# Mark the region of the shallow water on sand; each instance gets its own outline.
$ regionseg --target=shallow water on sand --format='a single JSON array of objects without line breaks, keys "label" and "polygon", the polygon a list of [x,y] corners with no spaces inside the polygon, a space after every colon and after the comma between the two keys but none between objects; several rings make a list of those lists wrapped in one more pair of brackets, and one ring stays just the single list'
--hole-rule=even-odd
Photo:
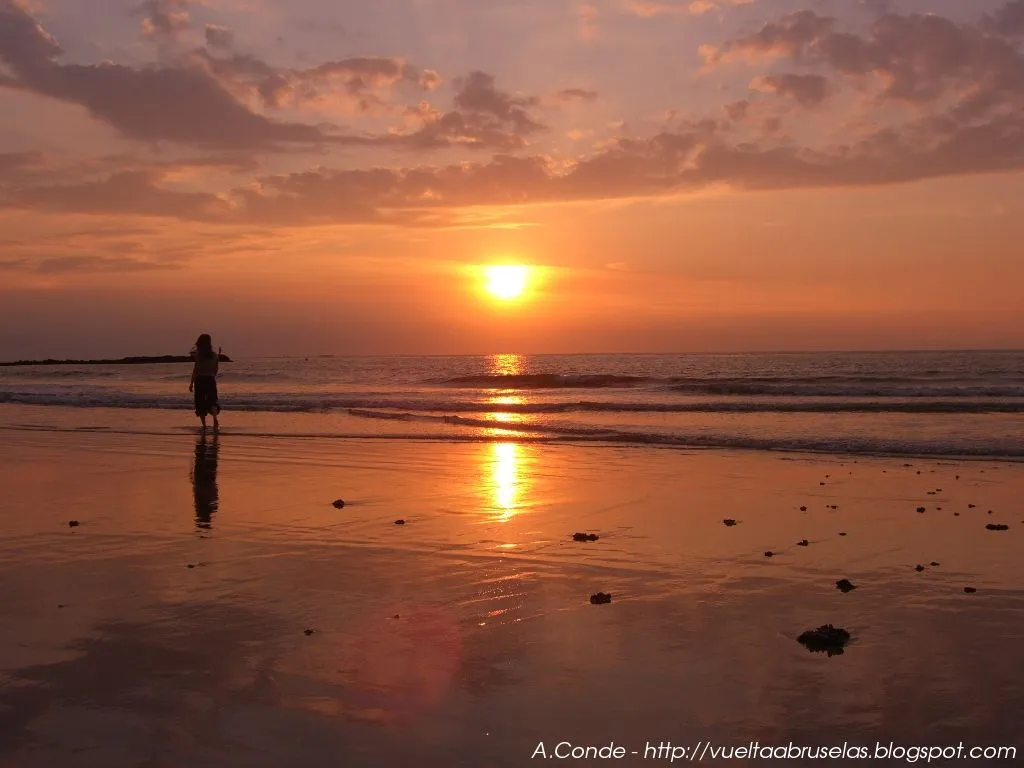
[{"label": "shallow water on sand", "polygon": [[[1024,514],[1017,502],[1024,466],[1008,464],[494,443],[360,442],[3,430],[0,558],[0,766],[526,766],[538,743],[618,744],[643,752],[646,743],[789,744],[1015,745],[1024,679],[1015,653],[1024,633],[1024,574],[1019,567]],[[854,639],[841,656],[809,653],[794,640],[801,631],[827,622],[849,629]],[[598,590],[613,594],[612,604],[592,606],[587,598]],[[575,530],[599,533],[596,543],[572,542]],[[835,590],[840,577],[858,584],[848,595]],[[987,523],[1006,523],[1009,531],[988,531]]]}]

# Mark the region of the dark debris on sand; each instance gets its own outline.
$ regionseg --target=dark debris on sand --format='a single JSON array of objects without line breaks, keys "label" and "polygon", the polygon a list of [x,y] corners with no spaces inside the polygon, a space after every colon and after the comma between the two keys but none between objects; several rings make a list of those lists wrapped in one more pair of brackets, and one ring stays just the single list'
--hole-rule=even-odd
[{"label": "dark debris on sand", "polygon": [[807,511],[807,507],[805,506],[801,506],[800,509],[800,511]]},{"label": "dark debris on sand", "polygon": [[313,635],[316,631],[317,630],[310,628],[308,628],[304,630],[304,634],[307,636]]},{"label": "dark debris on sand", "polygon": [[977,589],[973,587],[964,587],[963,591],[968,594],[972,594],[977,592]]},{"label": "dark debris on sand", "polygon": [[77,527],[81,524],[78,520],[69,520],[68,522],[68,526],[74,528],[72,527]]},{"label": "dark debris on sand", "polygon": [[572,537],[574,541],[581,542],[591,542],[599,540],[599,536],[595,534],[589,533],[575,532]]},{"label": "dark debris on sand", "polygon": [[1005,524],[990,524],[992,523],[986,525],[986,529],[994,531],[1004,531],[1009,529],[1009,526]]},{"label": "dark debris on sand", "polygon": [[828,656],[841,655],[844,651],[844,646],[849,642],[851,635],[847,630],[835,627],[829,623],[816,629],[804,632],[796,639],[811,652],[825,652]]},{"label": "dark debris on sand", "polygon": [[406,520],[402,519],[398,519],[394,521],[395,526],[396,525],[404,525],[406,524]]},{"label": "dark debris on sand", "polygon": [[924,571],[925,567],[919,564],[915,566],[915,571],[920,572]]},{"label": "dark debris on sand", "polygon": [[766,558],[770,558],[774,556],[774,552],[770,551],[764,551],[764,555]]},{"label": "dark debris on sand", "polygon": [[843,592],[843,593],[847,593],[855,589],[857,585],[855,585],[846,578],[836,581],[836,588]]},{"label": "dark debris on sand", "polygon": [[602,604],[606,604],[611,602],[612,598],[611,594],[607,593],[600,592],[590,596],[590,603],[596,605]]},{"label": "dark debris on sand", "polygon": [[725,526],[729,527],[737,525],[738,521],[734,519],[725,519],[724,518],[723,523]]},{"label": "dark debris on sand", "polygon": [[341,499],[337,499],[332,502],[332,505],[337,509],[342,509],[345,505],[345,501]]},{"label": "dark debris on sand", "polygon": [[797,546],[800,546],[805,547],[809,546],[809,542],[807,539],[803,539],[798,542],[797,541]]}]

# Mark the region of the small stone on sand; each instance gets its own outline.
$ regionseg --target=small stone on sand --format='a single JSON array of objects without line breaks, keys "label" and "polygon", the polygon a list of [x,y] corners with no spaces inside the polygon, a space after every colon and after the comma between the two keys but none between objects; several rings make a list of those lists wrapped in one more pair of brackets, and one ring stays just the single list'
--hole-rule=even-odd
[{"label": "small stone on sand", "polygon": [[345,503],[342,499],[338,499],[332,502],[332,503],[335,508],[340,509],[344,507]]},{"label": "small stone on sand", "polygon": [[738,523],[735,519],[724,519],[723,522],[724,525],[729,527],[734,526]]},{"label": "small stone on sand", "polygon": [[314,634],[316,630],[315,630],[311,628],[308,628],[304,630],[304,634],[307,636]]},{"label": "small stone on sand", "polygon": [[845,532],[839,532],[838,536],[845,536],[848,534]]},{"label": "small stone on sand", "polygon": [[764,552],[764,556],[769,558],[774,556],[773,552],[769,550]]},{"label": "small stone on sand", "polygon": [[597,541],[600,537],[598,535],[578,532],[573,534],[573,540],[579,542]]},{"label": "small stone on sand", "polygon": [[922,572],[925,568],[925,567],[919,564],[915,566],[915,570],[918,572]]},{"label": "small stone on sand", "polygon": [[590,596],[590,602],[595,605],[602,604],[606,604],[611,602],[612,598],[611,594],[600,592]]},{"label": "small stone on sand", "polygon": [[842,654],[845,646],[850,639],[850,633],[844,629],[835,627],[830,624],[826,624],[817,629],[804,632],[796,639],[810,651],[815,652],[825,652],[830,656]]},{"label": "small stone on sand", "polygon": [[967,504],[968,508],[975,508],[976,506],[975,504],[971,503]]},{"label": "small stone on sand", "polygon": [[987,524],[986,527],[987,530],[998,531],[1004,531],[1009,529],[1009,526],[1004,524]]},{"label": "small stone on sand", "polygon": [[69,520],[68,525],[70,527],[76,527],[80,525],[79,521],[75,520]]},{"label": "small stone on sand", "polygon": [[800,511],[807,511],[807,507],[805,506],[801,506],[800,509]]},{"label": "small stone on sand", "polygon": [[807,539],[804,539],[797,542],[797,546],[801,546],[805,547],[809,546],[809,542]]},{"label": "small stone on sand", "polygon": [[836,582],[836,588],[845,593],[849,592],[856,588],[854,584],[847,579],[844,578]]},{"label": "small stone on sand", "polygon": [[940,563],[936,561],[931,561],[929,566],[936,567],[940,565]]},{"label": "small stone on sand", "polygon": [[394,521],[395,526],[396,525],[405,525],[406,521],[403,519],[398,519]]},{"label": "small stone on sand", "polygon": [[977,589],[973,587],[964,587],[964,592],[967,593],[976,593]]},{"label": "small stone on sand", "polygon": [[918,507],[916,511],[919,513],[924,513],[926,510],[926,508],[922,506],[923,507]]}]

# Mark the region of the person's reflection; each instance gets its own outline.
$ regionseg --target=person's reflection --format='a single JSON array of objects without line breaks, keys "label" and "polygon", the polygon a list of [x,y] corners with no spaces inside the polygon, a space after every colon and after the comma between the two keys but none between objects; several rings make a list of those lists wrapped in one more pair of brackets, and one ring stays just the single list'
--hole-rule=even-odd
[{"label": "person's reflection", "polygon": [[208,443],[206,433],[201,433],[196,442],[193,469],[191,475],[194,497],[196,527],[202,529],[212,529],[212,518],[218,507],[217,467],[219,446],[218,437],[214,434],[212,441]]}]

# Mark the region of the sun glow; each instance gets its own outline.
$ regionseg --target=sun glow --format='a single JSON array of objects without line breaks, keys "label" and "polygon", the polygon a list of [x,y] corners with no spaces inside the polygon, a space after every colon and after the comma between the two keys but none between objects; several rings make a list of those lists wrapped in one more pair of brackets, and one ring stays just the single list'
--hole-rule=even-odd
[{"label": "sun glow", "polygon": [[515,300],[521,297],[527,286],[530,271],[528,267],[519,265],[488,266],[484,271],[486,277],[485,290],[495,298],[505,301]]}]

